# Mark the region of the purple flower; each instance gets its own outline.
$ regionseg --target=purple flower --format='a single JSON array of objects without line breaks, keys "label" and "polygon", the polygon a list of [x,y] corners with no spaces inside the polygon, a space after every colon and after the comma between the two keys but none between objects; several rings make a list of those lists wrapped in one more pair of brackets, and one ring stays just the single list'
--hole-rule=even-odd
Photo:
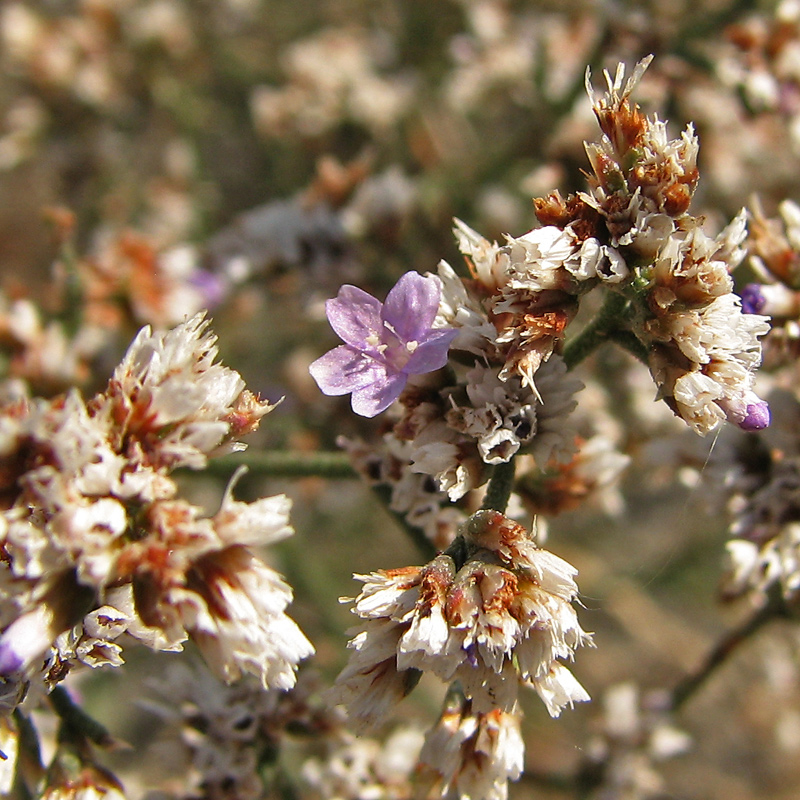
[{"label": "purple flower", "polygon": [[754,431],[761,430],[769,426],[771,419],[770,410],[766,401],[760,401],[756,403],[748,404],[746,408],[746,413],[743,419],[738,423],[739,427],[746,431]]},{"label": "purple flower", "polygon": [[766,300],[760,284],[751,283],[746,285],[741,292],[742,308],[743,313],[752,314],[761,314],[766,304]]},{"label": "purple flower", "polygon": [[351,406],[358,415],[373,417],[385,410],[400,396],[409,375],[431,372],[446,365],[449,345],[458,333],[453,329],[431,329],[437,313],[441,291],[437,277],[424,277],[415,272],[407,272],[392,289],[383,304],[359,288],[349,285],[342,286],[336,299],[327,300],[326,313],[332,327],[345,343],[322,356],[310,365],[310,373],[325,395],[339,395],[352,393]]},{"label": "purple flower", "polygon": [[744,431],[752,432],[764,429],[770,425],[771,417],[769,406],[767,402],[762,400],[753,392],[748,392],[744,397],[736,400],[717,401],[725,412],[728,419]]}]

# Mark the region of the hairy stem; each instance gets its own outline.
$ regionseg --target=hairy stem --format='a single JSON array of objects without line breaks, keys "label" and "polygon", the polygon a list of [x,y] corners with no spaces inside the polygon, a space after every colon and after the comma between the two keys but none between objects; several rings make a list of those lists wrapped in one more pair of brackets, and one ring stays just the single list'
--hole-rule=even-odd
[{"label": "hairy stem", "polygon": [[613,330],[608,335],[609,339],[631,354],[643,364],[648,365],[648,354],[647,349],[631,331],[621,330]]},{"label": "hairy stem", "polygon": [[346,453],[337,452],[247,451],[240,454],[211,459],[206,468],[207,473],[228,477],[233,473],[238,466],[244,465],[248,467],[251,474],[281,477],[310,477],[315,476],[334,479],[345,478],[349,479],[359,477]]},{"label": "hairy stem", "polygon": [[482,507],[484,509],[495,510],[503,513],[506,509],[514,484],[515,463],[513,458],[505,463],[497,464],[494,468],[487,489]]}]

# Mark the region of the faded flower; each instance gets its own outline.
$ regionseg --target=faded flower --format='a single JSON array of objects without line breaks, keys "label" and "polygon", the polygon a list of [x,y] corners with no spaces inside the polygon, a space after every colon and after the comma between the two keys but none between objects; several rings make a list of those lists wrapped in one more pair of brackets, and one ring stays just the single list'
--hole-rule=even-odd
[{"label": "faded flower", "polygon": [[201,314],[165,334],[142,329],[104,391],[86,403],[76,391],[51,401],[19,399],[0,407],[0,458],[6,466],[0,487],[5,502],[0,513],[0,544],[5,555],[0,574],[0,674],[16,679],[40,674],[48,684],[62,679],[71,667],[122,664],[120,636],[124,633],[156,650],[177,650],[191,636],[219,677],[233,681],[246,672],[258,676],[265,687],[286,689],[294,684],[296,664],[314,650],[285,610],[293,594],[280,575],[258,558],[253,549],[290,536],[289,499],[282,495],[245,503],[234,501],[230,487],[217,514],[207,518],[199,508],[177,497],[178,487],[168,471],[177,466],[203,467],[210,455],[239,448],[237,436],[255,428],[272,406],[246,391],[238,373],[215,362],[215,340]]}]

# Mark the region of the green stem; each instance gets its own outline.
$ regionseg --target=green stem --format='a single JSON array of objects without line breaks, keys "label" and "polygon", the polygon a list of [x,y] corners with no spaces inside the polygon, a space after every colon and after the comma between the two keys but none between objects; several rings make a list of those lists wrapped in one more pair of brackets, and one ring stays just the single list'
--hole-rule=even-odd
[{"label": "green stem", "polygon": [[672,689],[668,708],[673,711],[680,709],[706,682],[720,666],[724,664],[734,651],[742,644],[748,640],[771,620],[788,616],[788,611],[782,597],[779,592],[773,592],[767,604],[758,610],[738,627],[726,633],[716,645],[697,671],[687,676]]},{"label": "green stem", "polygon": [[648,350],[632,332],[624,330],[613,330],[608,335],[609,339],[630,353],[642,363],[647,366],[648,364]]},{"label": "green stem", "polygon": [[629,302],[626,296],[611,291],[595,318],[585,326],[583,330],[566,344],[563,351],[563,357],[569,370],[573,368],[587,357],[601,344],[609,339],[617,331],[623,328]]},{"label": "green stem", "polygon": [[211,474],[229,477],[240,465],[247,465],[251,474],[281,477],[310,477],[315,476],[333,479],[350,479],[359,477],[346,453],[330,452],[248,451],[244,453],[212,459],[208,463],[206,471]]},{"label": "green stem", "polygon": [[513,458],[505,463],[497,464],[494,468],[486,492],[482,508],[501,512],[505,512],[514,485],[515,463]]},{"label": "green stem", "polygon": [[115,744],[115,740],[103,725],[88,714],[74,702],[68,692],[62,686],[56,686],[49,695],[49,702],[68,730],[73,732],[101,747],[109,748]]}]

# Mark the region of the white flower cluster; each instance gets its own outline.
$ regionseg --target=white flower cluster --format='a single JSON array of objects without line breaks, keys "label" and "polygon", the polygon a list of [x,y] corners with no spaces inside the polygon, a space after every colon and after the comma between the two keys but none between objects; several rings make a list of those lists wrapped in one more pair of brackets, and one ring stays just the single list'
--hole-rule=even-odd
[{"label": "white flower cluster", "polygon": [[[576,432],[568,419],[576,405],[575,395],[584,385],[569,373],[562,358],[552,352],[554,340],[550,336],[547,351],[536,363],[536,383],[506,366],[505,356],[515,347],[502,339],[480,299],[443,263],[436,278],[442,288],[435,328],[455,327],[458,333],[450,349],[455,354],[445,371],[411,377],[400,399],[400,417],[377,447],[346,444],[358,468],[373,483],[388,485],[391,492],[391,509],[405,515],[407,522],[420,528],[443,549],[452,539],[453,523],[462,519],[464,513],[446,504],[457,502],[487,481],[492,467],[507,463],[521,453],[531,455],[538,470],[555,461],[566,462],[574,452]],[[477,234],[469,232],[475,243],[481,241]],[[459,231],[468,230],[461,222]]]},{"label": "white flower cluster", "polygon": [[255,427],[271,407],[247,391],[239,374],[214,362],[218,351],[201,314],[165,334],[141,330],[104,391],[85,403],[76,391],[50,401],[19,399],[0,408],[0,456],[4,504],[0,517],[0,540],[4,554],[0,582],[0,673],[7,678],[30,677],[44,668],[53,681],[65,673],[64,664],[79,662],[93,666],[119,663],[123,633],[158,650],[179,650],[187,636],[193,639],[217,674],[230,681],[247,672],[257,675],[265,686],[285,688],[293,685],[295,665],[314,650],[285,611],[292,593],[280,576],[258,558],[252,548],[280,540],[292,533],[288,518],[290,501],[282,495],[246,504],[234,500],[229,489],[217,514],[209,517],[177,495],[177,485],[168,473],[178,467],[202,468],[210,456],[242,447],[236,439]]},{"label": "white flower cluster", "polygon": [[[769,424],[769,408],[753,391],[753,374],[761,359],[759,338],[768,331],[767,317],[743,312],[729,273],[744,257],[745,212],[713,239],[687,211],[697,180],[697,140],[690,126],[678,140],[669,139],[664,122],[647,119],[628,99],[650,61],[644,60],[625,83],[622,66],[613,79],[607,74],[608,92],[599,100],[588,87],[603,135],[599,144],[586,146],[594,171],[588,191],[564,199],[557,193],[534,201],[541,227],[501,244],[489,241],[457,219],[455,234],[470,269],[471,280],[460,280],[448,264],[440,263],[441,299],[435,327],[456,329],[448,371],[412,377],[401,397],[401,417],[383,444],[398,456],[398,469],[388,480],[394,499],[410,472],[430,476],[453,503],[486,481],[490,468],[529,453],[538,471],[568,462],[575,450],[576,434],[568,420],[580,382],[569,376],[559,354],[567,326],[577,313],[581,297],[597,286],[622,300],[615,329],[633,339],[648,362],[660,396],[696,433],[707,434],[726,418],[746,430],[759,430]],[[415,503],[395,503],[395,510],[410,511]]]},{"label": "white flower cluster", "polygon": [[498,368],[479,363],[464,372],[463,383],[435,389],[418,384],[404,395],[405,414],[392,431],[395,436],[409,442],[410,470],[432,476],[451,501],[455,501],[486,480],[487,466],[506,463],[522,450],[532,453],[542,467],[552,458],[566,459],[573,451],[574,431],[568,423],[569,415],[576,405],[574,395],[583,386],[579,380],[568,375],[563,361],[555,355],[540,371],[538,392],[528,387],[516,375],[503,379]]},{"label": "white flower cluster", "polygon": [[639,283],[638,319],[630,327],[647,349],[650,367],[661,397],[698,433],[707,434],[726,418],[745,429],[765,428],[769,421],[768,408],[753,392],[753,373],[761,358],[758,337],[769,331],[767,318],[743,312],[729,273],[744,257],[745,213],[741,213],[715,240],[701,230],[699,220],[687,212],[699,175],[696,164],[698,143],[691,125],[678,140],[669,140],[663,122],[645,118],[628,98],[650,60],[641,62],[623,88],[624,70],[620,67],[613,81],[607,74],[608,93],[599,100],[593,97],[594,109],[604,135],[600,144],[587,148],[595,174],[589,193],[580,197],[601,216],[614,244],[628,261],[638,265],[634,281]]},{"label": "white flower cluster", "polygon": [[575,569],[557,556],[537,547],[526,530],[497,511],[480,511],[465,523],[451,548],[423,567],[410,567],[357,576],[365,584],[352,609],[364,622],[348,645],[355,651],[333,689],[333,701],[346,705],[350,718],[362,729],[375,724],[415,685],[419,672],[430,671],[446,682],[458,681],[476,713],[487,713],[497,709],[510,713],[515,707],[520,683],[536,690],[552,716],[558,716],[564,706],[589,699],[587,693],[560,660],[571,658],[575,648],[592,640],[580,627],[572,602],[576,598]]},{"label": "white flower cluster", "polygon": [[730,597],[751,593],[763,596],[772,586],[779,586],[786,597],[794,597],[800,589],[800,515],[796,512],[800,505],[800,456],[794,455],[775,453],[769,460],[769,470],[760,486],[747,488],[734,494],[729,504],[734,515],[730,531],[732,538],[727,544],[728,568],[723,591]]},{"label": "white flower cluster", "polygon": [[447,698],[443,712],[438,722],[426,737],[420,756],[419,781],[424,797],[444,797],[452,795],[462,798],[479,797],[485,800],[506,800],[508,793],[508,780],[517,780],[523,772],[524,744],[520,728],[520,714],[496,709],[487,713],[474,713],[469,702],[461,702],[458,697]]}]

